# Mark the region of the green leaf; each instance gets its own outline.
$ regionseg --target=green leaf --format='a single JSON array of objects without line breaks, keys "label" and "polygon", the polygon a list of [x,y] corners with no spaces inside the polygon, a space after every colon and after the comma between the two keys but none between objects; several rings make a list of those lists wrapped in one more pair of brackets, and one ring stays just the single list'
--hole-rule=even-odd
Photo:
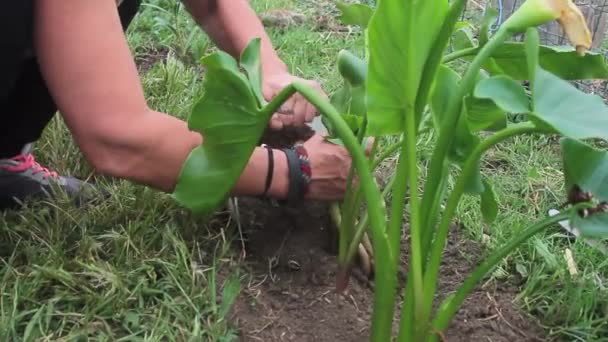
[{"label": "green leaf", "polygon": [[[468,128],[473,132],[477,132],[485,130],[495,131],[504,128],[507,124],[506,113],[496,106],[493,101],[484,99],[478,99],[474,97],[467,97],[465,100],[464,108],[468,124]],[[442,116],[446,109],[451,94],[460,81],[460,76],[454,71],[443,64],[439,69],[435,83],[431,98],[431,110],[436,128],[440,127],[439,124],[444,119]],[[480,76],[480,80],[485,79]]]},{"label": "green leaf", "polygon": [[536,122],[541,121],[545,125],[566,136],[577,139],[597,138],[608,139],[608,108],[599,96],[584,93],[577,89],[573,85],[538,67],[533,90],[533,110],[532,117]]},{"label": "green leaf", "polygon": [[238,297],[240,292],[241,288],[239,277],[237,273],[233,273],[228,279],[225,283],[222,292],[222,302],[221,302],[218,314],[220,318],[225,318],[228,313]]},{"label": "green leaf", "polygon": [[[539,51],[539,62],[541,67],[546,70],[565,80],[599,79],[608,78],[608,68],[603,55],[599,53],[588,52],[585,56],[581,57],[573,47],[556,47],[540,46]],[[504,44],[496,49],[491,58],[483,67],[494,75],[502,74],[507,75],[516,80],[526,80],[530,78],[526,56],[524,43],[518,43],[510,42]]]},{"label": "green leaf", "polygon": [[[565,138],[561,140],[561,146],[567,194],[576,184],[582,191],[591,193],[593,197],[596,201],[608,201],[608,151],[604,151],[596,149],[580,141],[569,138]],[[580,230],[582,235],[598,237],[604,237],[608,236],[608,213],[600,213],[602,212],[584,217],[576,215],[572,221],[572,225]]]},{"label": "green leaf", "polygon": [[364,86],[367,80],[368,70],[368,66],[366,62],[349,51],[347,50],[341,50],[338,54],[338,69],[342,77],[350,84],[354,87]]},{"label": "green leaf", "polygon": [[340,20],[343,24],[348,25],[357,25],[365,29],[367,28],[368,24],[373,13],[372,7],[364,4],[347,4],[339,2],[335,4],[341,12]]},{"label": "green leaf", "polygon": [[[441,65],[438,71],[431,97],[431,109],[436,127],[441,127],[442,123],[446,119],[444,115],[447,104],[454,95],[453,89],[457,87],[461,77],[454,71],[445,65]],[[461,115],[455,134],[454,142],[449,148],[448,156],[450,161],[459,165],[463,165],[472,151],[480,142],[480,138],[471,132],[466,115]],[[464,192],[477,194],[483,192],[483,186],[481,179],[480,168],[478,166],[473,177],[467,180]]]},{"label": "green leaf", "polygon": [[[477,135],[472,133],[469,128],[465,115],[461,115],[455,134],[454,144],[449,148],[448,158],[453,162],[462,167],[475,148],[480,144],[481,140]],[[471,194],[478,194],[484,192],[480,168],[481,160],[478,160],[475,170],[465,185],[465,192]]]},{"label": "green leaf", "polygon": [[566,187],[568,193],[576,184],[580,187],[582,191],[589,192],[599,201],[608,201],[608,151],[604,151],[596,149],[580,141],[569,138],[565,138],[561,140],[561,146]]},{"label": "green leaf", "polygon": [[496,20],[500,13],[494,8],[487,9],[482,21],[482,25],[480,29],[479,46],[483,46],[487,43],[489,39],[489,35],[490,27]]},{"label": "green leaf", "polygon": [[266,104],[262,91],[262,73],[261,56],[259,52],[261,48],[261,38],[254,38],[243,51],[241,58],[241,65],[246,72],[251,86],[258,99],[260,105],[262,106]]},{"label": "green leaf", "polygon": [[467,97],[465,100],[465,106],[467,121],[472,132],[488,131],[492,131],[492,132],[500,130],[507,126],[507,118],[506,114],[502,109],[498,108],[493,101],[485,99],[478,99],[474,97]]},{"label": "green leaf", "polygon": [[445,120],[444,116],[450,100],[454,91],[461,79],[460,75],[450,68],[442,64],[439,68],[431,94],[431,99],[430,103],[433,116],[433,120],[437,129],[442,126],[439,124]]},{"label": "green leaf", "polygon": [[[363,116],[365,116],[367,111],[366,104],[366,94],[367,64],[363,60],[346,50],[341,50],[338,56],[338,69],[345,82],[331,97],[330,101],[337,110],[342,113]],[[330,132],[334,131],[326,124]]]},{"label": "green leaf", "polygon": [[572,226],[576,227],[581,231],[581,235],[587,237],[608,237],[608,213],[598,213],[585,218],[584,218],[576,214],[572,220]]},{"label": "green leaf", "polygon": [[457,51],[462,50],[467,48],[471,48],[475,46],[475,42],[474,35],[472,30],[470,26],[465,26],[455,31],[452,38],[452,50]]},{"label": "green leaf", "polygon": [[476,86],[474,92],[474,96],[477,98],[492,100],[495,104],[503,110],[510,113],[526,113],[530,112],[530,105],[528,97],[523,86],[514,80],[504,75],[500,75],[480,81]]},{"label": "green leaf", "polygon": [[371,135],[395,134],[401,132],[405,125],[405,117],[407,113],[412,114],[415,104],[418,88],[427,59],[441,29],[449,7],[448,1],[442,0],[410,1],[394,0],[379,0],[368,27],[369,49],[368,112],[369,130]]},{"label": "green leaf", "polygon": [[491,185],[488,181],[484,179],[483,182],[484,191],[481,194],[481,209],[484,220],[488,225],[494,222],[498,214],[498,205],[495,194]]},{"label": "green leaf", "polygon": [[[362,116],[350,114],[342,114],[341,116],[346,123],[354,134],[356,135],[358,131],[361,127],[363,123],[364,118]],[[336,136],[334,132],[334,128],[328,120],[322,119],[323,123],[327,129],[330,134],[329,139],[334,139]]]},{"label": "green leaf", "polygon": [[201,133],[204,137],[204,143],[192,151],[181,170],[173,196],[178,202],[195,212],[209,214],[219,206],[226,198],[243,171],[268,122],[270,114],[262,112],[256,95],[248,80],[239,72],[236,61],[224,52],[216,52],[202,60],[207,70],[203,85],[205,90],[204,95],[195,105],[188,121],[188,125],[191,130]]}]

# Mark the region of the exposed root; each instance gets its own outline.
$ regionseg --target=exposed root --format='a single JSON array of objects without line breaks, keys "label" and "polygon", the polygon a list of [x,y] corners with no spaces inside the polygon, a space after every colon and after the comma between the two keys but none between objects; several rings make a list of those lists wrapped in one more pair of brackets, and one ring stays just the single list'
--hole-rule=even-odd
[{"label": "exposed root", "polygon": [[370,277],[372,272],[371,259],[366,249],[362,243],[358,245],[358,250],[360,265],[362,269],[366,276]]}]

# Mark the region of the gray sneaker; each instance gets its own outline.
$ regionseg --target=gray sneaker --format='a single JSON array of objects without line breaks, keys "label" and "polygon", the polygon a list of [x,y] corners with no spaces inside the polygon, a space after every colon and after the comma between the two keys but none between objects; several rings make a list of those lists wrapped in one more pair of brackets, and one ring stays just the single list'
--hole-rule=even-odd
[{"label": "gray sneaker", "polygon": [[12,207],[22,202],[31,197],[51,197],[58,189],[63,191],[69,196],[74,198],[80,202],[86,198],[94,188],[89,184],[75,178],[60,176],[57,172],[51,171],[37,163],[31,153],[32,149],[32,143],[25,146],[20,154],[9,159],[0,159],[0,208]]}]

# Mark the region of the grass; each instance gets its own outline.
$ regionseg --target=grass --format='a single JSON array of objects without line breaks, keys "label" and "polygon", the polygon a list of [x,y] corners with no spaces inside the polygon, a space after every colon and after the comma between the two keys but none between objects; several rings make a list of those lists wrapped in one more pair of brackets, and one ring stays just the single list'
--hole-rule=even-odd
[{"label": "grass", "polygon": [[[247,277],[235,256],[239,246],[230,244],[235,231],[222,212],[208,222],[193,216],[175,204],[169,196],[129,182],[94,175],[74,144],[61,119],[56,117],[36,146],[37,159],[63,173],[93,180],[109,192],[110,198],[99,204],[78,208],[66,200],[29,203],[21,210],[0,212],[0,340],[139,340],[153,341],[160,340],[229,340],[237,334],[228,323],[227,309],[237,290],[235,278],[247,283]],[[608,291],[608,258],[581,242],[569,239],[557,228],[532,240],[502,263],[487,281],[518,283],[521,289],[516,305],[535,316],[551,337],[572,341],[608,341]],[[564,199],[563,178],[557,141],[548,138],[524,137],[504,143],[485,159],[484,172],[492,181],[500,201],[500,217],[490,226],[481,225],[477,198],[467,197],[459,209],[459,220],[470,238],[486,246],[488,254],[527,224],[545,215],[548,209],[558,207]],[[142,80],[149,103],[154,108],[185,119],[195,98],[200,95],[200,85],[204,72],[195,61],[215,48],[193,23],[179,1],[147,0],[127,34],[136,60],[155,53],[164,56],[142,73]],[[276,8],[294,9],[306,14],[309,19],[302,25],[285,28],[269,28],[269,32],[280,54],[296,75],[318,79],[329,93],[340,83],[334,65],[337,52],[344,47],[361,54],[362,38],[355,32],[319,29],[319,19],[336,12],[328,1],[307,2],[292,0],[256,0],[251,3],[260,12]],[[566,249],[571,249],[578,268],[578,276],[571,276],[563,255]]]}]

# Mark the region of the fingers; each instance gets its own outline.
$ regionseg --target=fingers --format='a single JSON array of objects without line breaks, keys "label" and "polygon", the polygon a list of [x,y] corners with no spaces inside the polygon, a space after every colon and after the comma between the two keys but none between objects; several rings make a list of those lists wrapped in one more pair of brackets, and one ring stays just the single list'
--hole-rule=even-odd
[{"label": "fingers", "polygon": [[306,118],[307,114],[306,112],[308,103],[302,96],[298,95],[296,99],[294,100],[293,113],[293,122],[294,124],[299,126],[304,124],[307,120]]},{"label": "fingers", "polygon": [[271,118],[269,125],[271,129],[275,130],[279,130],[283,129],[283,124],[282,120],[277,116],[280,114],[274,114]]},{"label": "fingers", "polygon": [[[280,129],[286,126],[300,126],[307,122],[311,122],[319,113],[315,106],[310,103],[305,97],[298,93],[296,93],[290,98],[279,108],[278,112],[271,122],[270,127],[274,129]],[[308,81],[308,84],[327,100],[329,98],[322,89],[319,83],[314,81]]]}]

